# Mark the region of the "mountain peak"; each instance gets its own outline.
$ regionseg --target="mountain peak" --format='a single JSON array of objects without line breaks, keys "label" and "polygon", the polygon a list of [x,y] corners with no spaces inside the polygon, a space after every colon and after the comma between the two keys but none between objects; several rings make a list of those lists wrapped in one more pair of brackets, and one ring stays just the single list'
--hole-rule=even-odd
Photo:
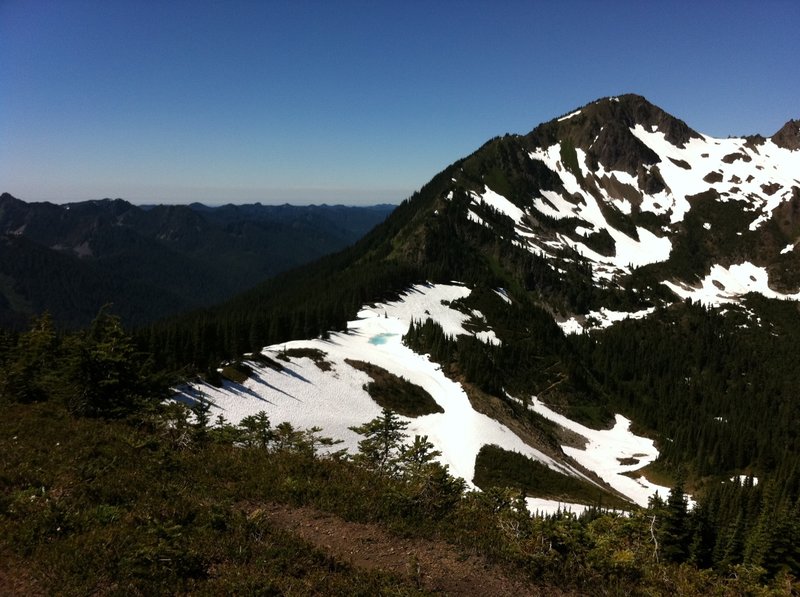
[{"label": "mountain peak", "polygon": [[772,141],[780,147],[791,150],[796,150],[800,149],[800,120],[791,119],[782,128],[771,137]]},{"label": "mountain peak", "polygon": [[594,172],[600,163],[606,170],[617,170],[636,175],[641,165],[651,165],[659,162],[660,158],[653,150],[642,143],[632,131],[640,127],[648,132],[661,132],[666,141],[679,148],[684,148],[691,138],[703,138],[681,120],[669,114],[640,95],[626,94],[620,96],[608,97],[594,101],[566,115],[537,127],[528,137],[537,146],[546,147],[565,142],[576,149],[582,150],[587,155],[587,166]]},{"label": "mountain peak", "polygon": [[0,196],[0,201],[4,202],[7,201],[20,201],[9,193],[7,192],[3,192]]},{"label": "mountain peak", "polygon": [[[639,125],[649,131],[659,131],[663,133],[667,141],[679,147],[683,147],[692,138],[700,138],[699,134],[688,126],[685,122],[669,114],[642,96],[634,94],[626,94],[619,96],[609,97],[600,99],[581,108],[576,116],[584,116],[584,125],[595,132],[593,140],[603,127],[610,125],[623,127],[629,129]],[[580,124],[581,118],[560,119],[559,122]]]}]

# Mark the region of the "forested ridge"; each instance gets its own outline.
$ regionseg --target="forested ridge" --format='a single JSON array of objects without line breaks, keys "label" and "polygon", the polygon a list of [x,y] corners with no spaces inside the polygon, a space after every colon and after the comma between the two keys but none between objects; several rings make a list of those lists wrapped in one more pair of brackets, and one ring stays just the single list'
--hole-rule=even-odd
[{"label": "forested ridge", "polygon": [[0,197],[0,326],[24,329],[31,315],[48,311],[57,325],[78,328],[88,324],[104,304],[112,303],[127,325],[137,326],[200,307],[212,305],[240,293],[277,274],[352,244],[393,210],[389,205],[366,207],[349,206],[231,205],[208,207],[201,204],[137,206],[120,199],[81,202],[62,205],[23,202],[4,192]]},{"label": "forested ridge", "polygon": [[[785,569],[798,573],[796,555],[785,539],[794,536],[798,514],[796,368],[792,365],[800,333],[796,304],[750,295],[741,306],[721,311],[682,301],[669,306],[668,293],[653,275],[658,267],[642,268],[616,286],[592,284],[592,267],[577,254],[568,254],[556,273],[547,259],[502,241],[504,217],[487,207],[478,214],[501,228],[492,231],[467,217],[469,186],[441,200],[454,173],[470,181],[492,176],[500,186],[515,162],[517,138],[500,138],[443,172],[397,209],[395,215],[351,249],[276,280],[227,305],[143,330],[139,338],[166,362],[177,353],[173,365],[193,363],[192,370],[201,374],[220,359],[232,359],[264,345],[342,329],[364,303],[390,298],[413,282],[461,280],[475,289],[462,309],[479,309],[503,343],[493,347],[466,336],[448,338],[434,322],[421,319],[407,332],[406,343],[445,365],[449,373],[504,401],[517,416],[531,418],[520,405],[536,394],[571,417],[594,426],[609,424],[613,412],[624,413],[657,442],[661,456],[648,473],[673,486],[679,479],[698,502],[680,531],[685,549],[677,550],[672,558],[719,570],[742,564],[762,566],[769,576]],[[630,311],[656,306],[655,314],[642,320],[624,322],[584,335],[565,337],[553,321],[559,313],[579,312],[600,307]],[[508,306],[492,290],[505,287],[514,300]],[[216,351],[204,352],[203,334],[215,339]],[[759,479],[755,486],[738,482],[741,474]],[[547,424],[533,416],[531,423],[550,435]],[[509,177],[510,188],[532,184]]]},{"label": "forested ridge", "polygon": [[[769,360],[753,358],[753,352],[763,341],[776,359],[791,357],[795,335],[775,333],[776,328],[755,326],[756,313],[768,308],[778,312],[773,321],[791,325],[793,304],[754,299],[750,311],[722,315],[689,303],[662,310],[644,322],[624,322],[601,333],[566,340],[542,310],[521,307],[497,333],[507,341],[501,346],[490,346],[467,337],[449,338],[430,320],[413,325],[406,340],[486,391],[508,388],[512,395],[534,394],[557,384],[556,394],[544,392],[554,402],[570,400],[567,410],[575,417],[600,424],[613,411],[627,412],[644,429],[657,433],[662,454],[655,471],[677,481],[673,495],[637,515],[641,525],[625,524],[622,541],[646,541],[647,549],[612,556],[636,559],[625,566],[654,565],[650,522],[659,534],[658,565],[677,573],[668,562],[715,570],[714,583],[722,583],[729,573],[746,583],[786,583],[784,573],[799,574],[800,488],[791,414],[794,368],[772,368]],[[64,412],[60,420],[68,426],[90,419],[100,426],[117,420],[140,430],[175,425],[182,442],[194,432],[194,422],[171,409],[159,414],[171,380],[154,370],[152,356],[139,350],[114,316],[103,312],[86,332],[59,334],[47,318],[38,320],[27,333],[3,335],[2,392],[4,402],[23,418],[43,415],[42,407]],[[480,467],[493,473],[481,483],[484,489],[505,485],[523,491],[531,487],[525,473],[507,468],[514,461],[488,452]],[[750,401],[736,401],[730,391],[734,370],[756,383],[747,383]],[[504,303],[494,292],[470,296],[488,317]],[[578,549],[590,525],[603,526],[591,516],[576,526],[562,522],[558,533],[571,529]],[[221,420],[216,427],[206,419],[209,431],[235,443],[239,432]],[[282,427],[287,446],[306,437],[300,430]],[[690,510],[682,498],[687,487],[698,504]],[[272,427],[263,419],[260,436],[271,442]],[[775,408],[786,417],[778,422],[761,412]],[[636,404],[637,392],[650,397],[643,407]],[[153,423],[161,417],[177,417],[178,423]],[[258,435],[258,420],[242,425]],[[6,485],[7,500],[22,489]],[[687,351],[688,338],[696,338],[699,345]],[[697,376],[704,385],[690,383]]]}]

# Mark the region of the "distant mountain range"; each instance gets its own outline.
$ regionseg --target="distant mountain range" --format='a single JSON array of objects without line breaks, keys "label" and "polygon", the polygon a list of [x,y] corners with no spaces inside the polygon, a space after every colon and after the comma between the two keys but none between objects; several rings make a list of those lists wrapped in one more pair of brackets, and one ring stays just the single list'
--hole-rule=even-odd
[{"label": "distant mountain range", "polygon": [[390,204],[367,207],[329,206],[270,206],[258,204],[209,207],[201,204],[136,206],[117,198],[68,204],[27,203],[5,193],[0,198],[0,325],[14,327],[26,326],[30,315],[48,310],[60,325],[81,326],[90,321],[104,304],[112,303],[112,311],[122,316],[128,324],[137,325],[190,309],[216,303],[243,291],[276,274],[352,244],[394,210]]}]

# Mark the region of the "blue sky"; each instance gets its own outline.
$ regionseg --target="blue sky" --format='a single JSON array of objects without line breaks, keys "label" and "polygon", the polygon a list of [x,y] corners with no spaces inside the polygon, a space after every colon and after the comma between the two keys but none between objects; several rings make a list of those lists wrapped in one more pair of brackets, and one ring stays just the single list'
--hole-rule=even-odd
[{"label": "blue sky", "polygon": [[800,2],[648,2],[644,1],[568,2],[302,1],[0,0],[0,189],[28,201],[71,201],[118,196],[137,203],[229,202],[362,204],[401,201],[451,162],[470,153],[496,134],[528,132],[538,124],[602,96],[638,92],[701,132],[712,135],[773,134],[788,118],[800,118],[800,33]]}]

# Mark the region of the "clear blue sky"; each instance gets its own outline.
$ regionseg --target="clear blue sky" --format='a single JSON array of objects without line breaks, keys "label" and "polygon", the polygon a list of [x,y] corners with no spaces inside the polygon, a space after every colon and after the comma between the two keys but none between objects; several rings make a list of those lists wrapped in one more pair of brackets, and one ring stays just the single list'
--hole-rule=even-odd
[{"label": "clear blue sky", "polygon": [[356,1],[55,0],[0,0],[0,189],[28,201],[69,201],[118,196],[135,202],[398,203],[451,162],[470,153],[496,134],[528,132],[537,125],[601,96],[638,92],[701,132],[717,136],[775,132],[788,118],[800,118],[800,2],[630,1],[543,2],[531,1]]}]

